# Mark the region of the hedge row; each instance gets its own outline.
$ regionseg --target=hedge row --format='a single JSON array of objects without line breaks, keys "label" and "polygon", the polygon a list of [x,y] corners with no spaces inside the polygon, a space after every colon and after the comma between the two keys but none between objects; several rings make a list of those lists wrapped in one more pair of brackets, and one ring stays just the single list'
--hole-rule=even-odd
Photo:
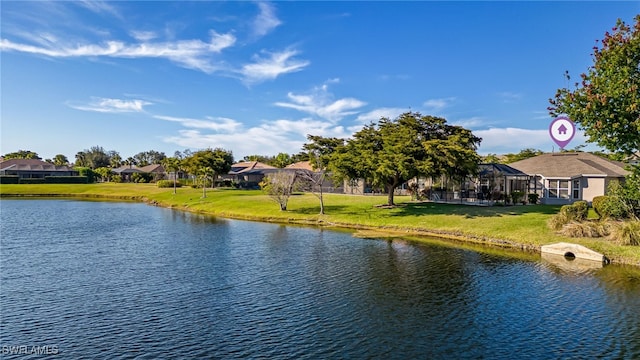
[{"label": "hedge row", "polygon": [[17,176],[4,175],[0,177],[0,184],[84,184],[88,183],[88,178],[85,176],[49,176],[42,178],[20,178]]},{"label": "hedge row", "polygon": [[[172,180],[160,180],[156,182],[157,187],[162,188],[173,188],[174,186],[174,181]],[[175,185],[175,187],[182,187],[182,183],[178,182],[176,182]]]},{"label": "hedge row", "polygon": [[15,175],[3,175],[1,176],[0,177],[0,184],[18,184],[19,182],[19,177]]}]

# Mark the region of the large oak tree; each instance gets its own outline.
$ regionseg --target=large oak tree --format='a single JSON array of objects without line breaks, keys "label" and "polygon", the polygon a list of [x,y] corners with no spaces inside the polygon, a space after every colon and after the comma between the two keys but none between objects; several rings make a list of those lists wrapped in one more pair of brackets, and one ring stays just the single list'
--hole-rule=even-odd
[{"label": "large oak tree", "polygon": [[574,91],[567,88],[558,89],[554,98],[549,100],[551,105],[548,109],[552,116],[566,114],[584,130],[590,142],[594,142],[610,151],[630,154],[640,149],[640,15],[635,15],[635,25],[630,26],[619,20],[611,32],[606,32],[601,43],[593,48],[593,65],[589,67],[586,73],[581,74],[581,83],[575,83]]},{"label": "large oak tree", "polygon": [[337,150],[331,161],[331,170],[340,177],[351,180],[364,179],[373,185],[385,189],[388,195],[387,205],[394,206],[394,191],[398,186],[411,179],[418,176],[430,177],[445,174],[456,177],[461,177],[476,172],[480,158],[476,151],[481,139],[473,135],[470,130],[461,127],[447,124],[444,118],[423,115],[415,112],[408,112],[402,114],[395,119],[381,118],[378,122],[367,125],[347,141],[346,145]]}]

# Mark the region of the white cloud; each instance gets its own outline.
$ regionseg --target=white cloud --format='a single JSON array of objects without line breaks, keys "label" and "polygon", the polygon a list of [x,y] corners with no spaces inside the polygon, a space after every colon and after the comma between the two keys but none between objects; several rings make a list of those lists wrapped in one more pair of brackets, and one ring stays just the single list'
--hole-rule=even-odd
[{"label": "white cloud", "polygon": [[131,31],[130,34],[133,38],[137,40],[142,42],[146,42],[154,39],[157,38],[157,34],[155,32],[149,31]]},{"label": "white cloud", "polygon": [[328,90],[328,83],[337,83],[340,79],[330,79],[321,86],[313,88],[308,94],[296,94],[289,92],[287,96],[291,102],[276,102],[274,105],[286,108],[290,108],[326,119],[334,123],[339,121],[346,116],[356,114],[358,109],[366,105],[363,101],[353,98],[345,98],[334,100],[333,95]]},{"label": "white cloud", "polygon": [[93,12],[98,13],[107,13],[112,15],[118,18],[122,18],[122,17],[118,10],[114,7],[105,1],[93,0],[81,0],[76,2],[76,4],[81,6]]},{"label": "white cloud", "polygon": [[[516,153],[523,149],[528,148],[539,149],[545,151],[557,150],[560,148],[552,140],[549,135],[548,129],[531,129],[509,128],[495,128],[473,131],[474,135],[481,137],[483,139],[479,148],[479,152],[483,154],[492,153],[502,154],[505,153]],[[587,143],[583,132],[578,130],[574,138],[568,148],[572,148],[578,145]]]},{"label": "white cloud", "polygon": [[447,107],[448,107],[455,101],[455,97],[450,97],[446,98],[430,99],[423,103],[423,106],[427,108],[428,110],[433,111],[440,111]]},{"label": "white cloud", "polygon": [[253,32],[255,36],[261,37],[267,34],[272,30],[281,24],[281,22],[276,16],[272,5],[264,2],[258,3],[260,11],[259,15],[255,19],[253,23]]},{"label": "white cloud", "polygon": [[153,103],[147,101],[138,99],[128,100],[105,98],[94,98],[90,103],[81,105],[68,104],[68,106],[78,110],[87,111],[106,113],[125,113],[138,112],[136,113],[145,112],[144,107]]},{"label": "white cloud", "polygon": [[[0,50],[24,52],[58,58],[73,57],[99,57],[130,58],[164,58],[174,62],[181,66],[202,71],[209,74],[218,69],[211,62],[210,55],[219,52],[235,43],[236,39],[232,34],[219,34],[212,30],[210,34],[210,42],[205,42],[198,40],[183,40],[172,42],[142,42],[134,44],[129,44],[119,41],[108,41],[102,44],[89,44],[72,46],[56,43],[49,46],[38,46],[15,43],[4,38],[0,42]],[[47,39],[42,35],[42,39]]]},{"label": "white cloud", "polygon": [[451,121],[451,124],[464,127],[467,128],[472,128],[482,126],[488,126],[487,122],[484,118],[480,117],[469,117],[471,118],[467,118],[455,120]]},{"label": "white cloud", "polygon": [[386,118],[393,119],[401,114],[406,112],[410,110],[405,108],[378,108],[366,113],[359,115],[356,119],[357,122],[364,123],[376,122],[384,117]]},{"label": "white cloud", "polygon": [[242,128],[242,124],[232,119],[220,117],[216,118],[208,117],[204,120],[200,119],[186,118],[157,115],[152,116],[157,119],[181,123],[184,126],[188,128],[202,129],[206,129],[221,132],[233,132]]},{"label": "white cloud", "polygon": [[291,59],[299,53],[294,50],[288,49],[281,52],[264,52],[269,56],[264,58],[254,54],[254,63],[244,65],[238,72],[242,75],[244,81],[249,84],[268,80],[272,80],[283,74],[295,72],[302,70],[311,63],[306,60],[301,60]]},{"label": "white cloud", "polygon": [[246,155],[257,154],[274,155],[280,152],[291,153],[297,153],[301,150],[308,134],[335,137],[349,137],[342,126],[336,126],[328,122],[310,119],[291,120],[281,119],[273,121],[265,121],[258,125],[246,128],[238,121],[230,119],[224,119],[231,125],[228,129],[223,126],[207,126],[208,121],[192,119],[173,118],[161,116],[155,118],[180,122],[186,129],[179,130],[177,135],[165,137],[163,141],[189,148],[221,147],[233,151],[237,160]]}]

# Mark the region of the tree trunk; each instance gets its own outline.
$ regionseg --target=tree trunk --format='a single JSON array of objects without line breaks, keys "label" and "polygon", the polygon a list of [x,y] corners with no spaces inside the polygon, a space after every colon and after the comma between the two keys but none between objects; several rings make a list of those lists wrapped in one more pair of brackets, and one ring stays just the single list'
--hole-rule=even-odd
[{"label": "tree trunk", "polygon": [[320,215],[324,215],[324,206],[323,197],[322,182],[320,185],[319,191],[320,209]]},{"label": "tree trunk", "polygon": [[176,192],[176,186],[177,178],[176,180],[177,176],[177,174],[174,170],[174,186],[173,193],[175,196]]},{"label": "tree trunk", "polygon": [[395,176],[390,183],[387,184],[388,192],[388,206],[395,206],[394,201],[394,192],[400,181],[399,180],[397,176]]}]

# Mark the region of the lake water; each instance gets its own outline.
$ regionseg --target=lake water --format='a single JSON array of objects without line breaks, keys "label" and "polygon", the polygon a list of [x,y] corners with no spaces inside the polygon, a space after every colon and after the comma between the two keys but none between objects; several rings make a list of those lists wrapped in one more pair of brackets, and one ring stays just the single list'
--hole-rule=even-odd
[{"label": "lake water", "polygon": [[1,222],[0,342],[2,358],[23,358],[26,353],[37,357],[46,353],[69,359],[92,358],[116,359],[199,358],[385,359],[518,358],[545,359],[640,358],[640,273],[637,269],[609,266],[598,270],[574,272],[537,259],[525,260],[455,248],[398,241],[359,239],[346,232],[219,219],[133,203],[56,200],[1,200]]}]

